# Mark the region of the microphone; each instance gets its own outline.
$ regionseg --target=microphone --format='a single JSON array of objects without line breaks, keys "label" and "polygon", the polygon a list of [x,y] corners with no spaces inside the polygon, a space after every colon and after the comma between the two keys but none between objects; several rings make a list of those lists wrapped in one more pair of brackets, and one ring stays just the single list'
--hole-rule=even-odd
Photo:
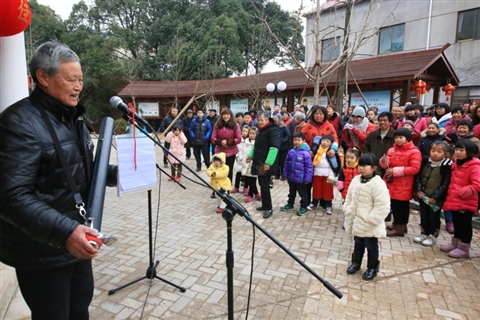
[{"label": "microphone", "polygon": [[116,96],[112,96],[110,100],[110,103],[112,107],[121,111],[124,115],[129,117],[133,119],[134,118],[136,122],[138,122],[141,126],[149,128],[151,128],[150,124],[138,114],[137,113],[132,111],[123,101],[120,97]]}]

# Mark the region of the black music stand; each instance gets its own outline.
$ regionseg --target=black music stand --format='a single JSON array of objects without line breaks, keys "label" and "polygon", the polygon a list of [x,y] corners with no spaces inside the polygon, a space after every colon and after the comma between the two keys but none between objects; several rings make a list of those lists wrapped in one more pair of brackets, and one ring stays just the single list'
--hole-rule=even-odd
[{"label": "black music stand", "polygon": [[158,276],[156,271],[156,267],[160,264],[158,259],[154,264],[153,249],[153,242],[152,219],[152,209],[151,190],[148,190],[148,207],[149,241],[149,267],[147,268],[146,275],[119,287],[108,291],[108,294],[111,295],[118,291],[122,289],[138,282],[145,279],[153,279],[155,278],[164,282],[178,289],[182,292],[186,292],[186,289]]}]

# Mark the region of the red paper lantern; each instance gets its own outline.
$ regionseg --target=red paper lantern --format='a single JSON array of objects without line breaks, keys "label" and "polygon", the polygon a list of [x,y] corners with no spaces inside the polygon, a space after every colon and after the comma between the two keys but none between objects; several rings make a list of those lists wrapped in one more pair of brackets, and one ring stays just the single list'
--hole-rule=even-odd
[{"label": "red paper lantern", "polygon": [[24,31],[27,28],[31,21],[31,16],[32,18],[30,7],[27,0],[0,0],[0,36],[3,37],[12,36]]},{"label": "red paper lantern", "polygon": [[451,84],[448,84],[444,86],[442,87],[442,91],[446,92],[445,93],[446,99],[446,101],[449,101],[449,96],[451,96],[453,91],[457,88]]},{"label": "red paper lantern", "polygon": [[426,90],[426,84],[424,81],[420,80],[419,80],[415,82],[414,85],[416,95],[416,99],[419,100],[420,100],[420,95],[421,95],[425,94]]}]

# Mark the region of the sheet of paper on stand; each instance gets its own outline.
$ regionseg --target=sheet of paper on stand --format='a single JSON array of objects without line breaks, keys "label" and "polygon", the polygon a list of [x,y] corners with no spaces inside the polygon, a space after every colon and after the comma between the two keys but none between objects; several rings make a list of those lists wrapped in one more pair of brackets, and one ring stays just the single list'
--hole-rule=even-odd
[{"label": "sheet of paper on stand", "polygon": [[154,145],[151,140],[146,137],[143,133],[137,130],[135,139],[131,134],[116,136],[118,168],[118,197],[125,193],[140,190],[145,190],[153,188],[156,184],[156,161]]}]

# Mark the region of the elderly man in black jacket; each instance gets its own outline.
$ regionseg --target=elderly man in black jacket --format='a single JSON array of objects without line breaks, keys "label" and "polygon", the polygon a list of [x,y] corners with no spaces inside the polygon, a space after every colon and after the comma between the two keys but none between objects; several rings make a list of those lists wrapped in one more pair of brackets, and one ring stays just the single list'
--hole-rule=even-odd
[{"label": "elderly man in black jacket", "polygon": [[[88,131],[82,119],[85,109],[79,103],[79,95],[83,88],[83,76],[78,56],[69,47],[54,41],[42,44],[35,52],[29,65],[30,73],[37,87],[30,96],[15,103],[0,114],[0,261],[15,268],[21,292],[32,313],[32,319],[89,319],[88,308],[93,296],[93,276],[91,259],[99,252],[86,239],[87,235],[98,236],[96,231],[84,225],[84,216],[77,206],[79,198],[87,202],[93,167],[93,145]],[[60,161],[56,145],[63,150],[69,173],[74,180],[71,184],[67,182],[67,173]],[[116,166],[109,166],[108,179],[110,185],[116,185]],[[59,143],[55,143],[47,123],[51,124]],[[75,197],[73,189],[78,189]]]}]

